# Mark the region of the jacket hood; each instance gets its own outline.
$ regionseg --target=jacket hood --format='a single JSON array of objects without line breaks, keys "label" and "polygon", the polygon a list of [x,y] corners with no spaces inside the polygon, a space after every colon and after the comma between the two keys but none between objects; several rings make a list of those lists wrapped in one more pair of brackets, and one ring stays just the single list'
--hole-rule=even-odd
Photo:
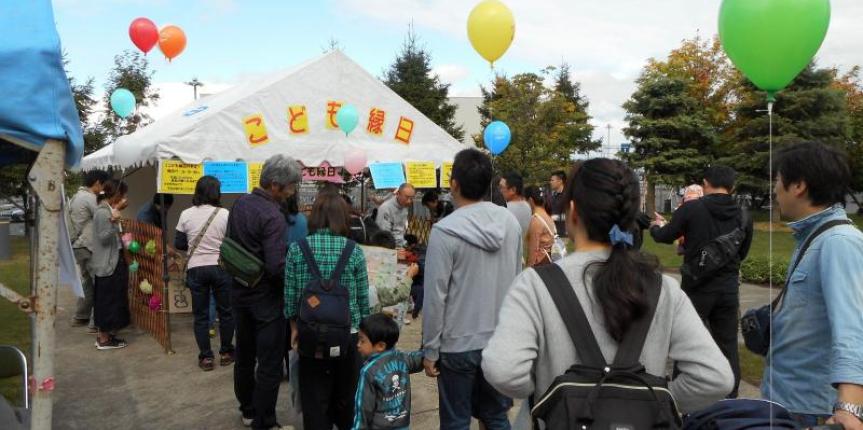
[{"label": "jacket hood", "polygon": [[480,202],[459,209],[433,226],[444,233],[487,251],[496,251],[502,248],[508,228],[519,228],[513,215],[506,209],[489,202]]},{"label": "jacket hood", "polygon": [[715,219],[722,220],[737,218],[740,213],[740,209],[737,205],[735,200],[730,194],[710,194],[701,198],[701,200],[707,209]]}]

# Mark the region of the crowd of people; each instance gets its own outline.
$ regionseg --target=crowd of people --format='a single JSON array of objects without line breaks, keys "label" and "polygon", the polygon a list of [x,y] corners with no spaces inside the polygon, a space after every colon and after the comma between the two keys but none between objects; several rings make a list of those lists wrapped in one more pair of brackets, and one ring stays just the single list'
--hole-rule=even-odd
[{"label": "crowd of people", "polygon": [[[664,378],[671,363],[668,388],[682,412],[693,412],[726,398],[737,397],[740,380],[738,337],[741,262],[747,257],[753,238],[753,217],[735,203],[735,171],[714,165],[703,174],[702,193],[682,203],[670,219],[642,212],[640,183],[634,171],[621,161],[599,158],[576,162],[569,171],[552,172],[547,186],[528,185],[518,173],[506,173],[495,182],[490,158],[480,150],[459,151],[452,166],[450,196],[427,191],[421,198],[434,223],[424,249],[407,231],[407,219],[418,190],[404,183],[370,215],[352,210],[349,198],[330,186],[318,193],[308,217],[296,207],[302,167],[290,157],[276,155],[264,163],[259,186],[224,210],[217,178],[206,176],[198,180],[192,206],[182,212],[175,234],[175,249],[188,252],[184,276],[192,297],[199,366],[206,372],[216,365],[209,337],[211,303],[215,303],[220,335],[219,365],[234,366],[234,388],[243,424],[256,429],[284,428],[276,420],[279,386],[290,369],[288,350],[298,354],[296,385],[305,429],[406,428],[410,426],[410,373],[422,372],[437,380],[441,429],[467,429],[474,417],[487,429],[530,428],[532,400],[542,397],[561,374],[583,361],[586,344],[569,342],[570,323],[542,273],[553,265],[583,311],[605,363],[612,363],[625,337],[645,314],[652,315],[638,361],[646,373]],[[832,420],[850,429],[863,429],[863,337],[863,234],[849,223],[843,205],[850,174],[846,156],[817,142],[785,147],[776,154],[776,200],[798,243],[782,301],[772,312],[772,348],[767,356],[762,397],[782,403],[803,426]],[[118,219],[126,204],[127,185],[92,170],[69,205],[75,256],[83,271],[85,297],[79,301],[73,324],[94,327],[99,350],[126,346],[116,333],[128,324],[127,264],[123,259]],[[365,256],[360,244],[396,249],[400,260],[409,262],[405,276],[389,285],[370,284]],[[682,244],[682,282],[664,273],[657,259],[641,250],[643,229],[658,243]],[[259,275],[250,282],[219,262],[225,242],[243,249],[256,260]],[[405,353],[397,348],[401,326],[418,317],[422,311],[422,347]],[[143,217],[164,210],[172,202],[160,196],[140,211]],[[528,399],[513,423],[507,417],[515,399]],[[487,200],[492,183],[505,201],[504,206]],[[800,246],[814,232],[810,247]],[[382,312],[395,305],[404,312]]]}]

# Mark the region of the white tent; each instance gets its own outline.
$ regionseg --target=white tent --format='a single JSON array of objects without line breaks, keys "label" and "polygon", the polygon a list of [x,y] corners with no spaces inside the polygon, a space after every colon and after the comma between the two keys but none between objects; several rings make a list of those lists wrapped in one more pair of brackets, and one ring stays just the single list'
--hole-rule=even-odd
[{"label": "white tent", "polygon": [[[366,152],[369,162],[432,161],[437,165],[444,161],[451,161],[464,146],[340,51],[334,51],[294,68],[240,84],[224,92],[197,101],[129,135],[119,138],[116,143],[86,157],[82,164],[84,170],[121,165],[122,157],[114,157],[114,148],[134,148],[133,156],[122,166],[152,164],[159,160],[178,159],[188,163],[199,163],[207,160],[260,162],[279,152],[291,156],[307,166],[318,166],[325,161],[334,166],[341,166],[351,148],[360,148]],[[348,137],[339,129],[327,128],[332,101],[353,105],[359,113],[358,127]],[[304,133],[292,133],[291,115],[301,111],[300,105],[305,108],[308,130]],[[380,135],[367,130],[374,110],[384,112],[384,120]],[[293,122],[294,129],[302,129],[302,120]],[[261,121],[266,131],[258,127]]]}]

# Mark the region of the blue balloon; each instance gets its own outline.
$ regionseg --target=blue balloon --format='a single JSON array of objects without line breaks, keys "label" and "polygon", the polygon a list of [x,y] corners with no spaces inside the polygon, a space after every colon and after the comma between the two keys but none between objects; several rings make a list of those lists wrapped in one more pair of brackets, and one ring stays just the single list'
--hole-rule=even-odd
[{"label": "blue balloon", "polygon": [[121,118],[127,118],[135,111],[136,105],[136,101],[134,95],[128,90],[124,88],[118,88],[111,94],[110,103],[113,111]]},{"label": "blue balloon", "polygon": [[352,105],[343,105],[338,111],[336,115],[336,121],[340,129],[347,135],[351,133],[356,127],[358,123],[359,117],[357,109]]},{"label": "blue balloon", "polygon": [[503,121],[494,121],[486,126],[483,137],[485,145],[489,150],[491,154],[496,156],[502,153],[509,145],[511,138],[511,132],[508,126]]}]

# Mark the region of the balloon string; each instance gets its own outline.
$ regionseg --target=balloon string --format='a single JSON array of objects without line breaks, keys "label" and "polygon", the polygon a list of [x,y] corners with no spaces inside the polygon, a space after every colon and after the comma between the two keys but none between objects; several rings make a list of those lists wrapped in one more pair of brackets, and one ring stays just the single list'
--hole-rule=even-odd
[{"label": "balloon string", "polygon": [[[773,102],[772,95],[769,99],[767,108],[769,128],[768,138],[769,154],[769,173],[768,190],[771,200],[769,208],[768,239],[768,272],[769,296],[769,314],[773,315],[773,235],[774,231],[773,224],[773,217],[775,202],[772,189],[774,180],[773,173],[773,143],[772,139],[773,131]],[[768,358],[772,350],[773,342],[773,327],[771,323],[769,327],[770,332],[768,354]],[[772,393],[773,388],[773,367],[769,366],[769,379],[768,384]],[[771,423],[773,415],[773,405],[771,401],[770,409]]]}]

